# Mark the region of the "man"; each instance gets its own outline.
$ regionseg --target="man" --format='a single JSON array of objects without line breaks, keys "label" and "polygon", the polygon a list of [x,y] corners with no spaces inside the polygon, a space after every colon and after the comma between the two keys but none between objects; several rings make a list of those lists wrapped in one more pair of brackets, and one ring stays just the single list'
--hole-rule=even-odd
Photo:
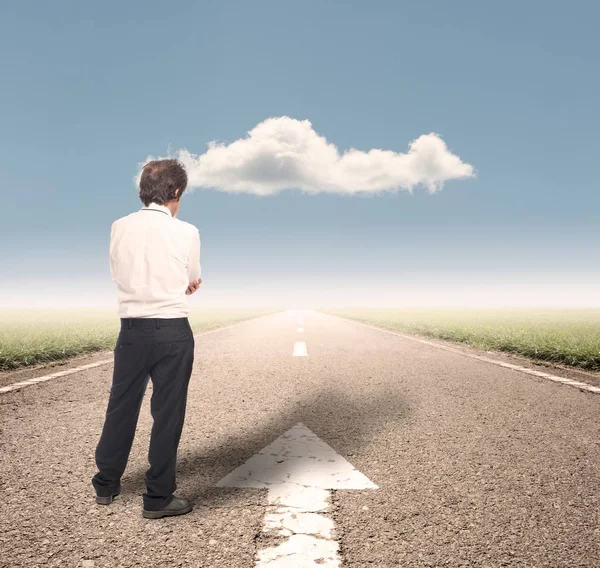
[{"label": "man", "polygon": [[144,205],[140,210],[115,221],[112,226],[110,242],[110,265],[112,278],[117,284],[121,327],[114,352],[114,372],[104,426],[96,451],[97,472],[92,481],[96,494],[96,503],[109,505],[120,492],[120,481],[126,466],[133,441],[140,409],[148,380],[152,380],[151,414],[154,419],[148,457],[150,467],[146,473],[146,491],[143,496],[143,517],[152,519],[189,513],[194,507],[189,500],[175,497],[176,454],[184,422],[188,385],[193,366],[195,341],[188,319],[189,308],[185,296],[195,293],[200,284],[200,239],[197,227],[177,219],[181,197],[187,186],[187,175],[184,168],[176,159],[151,161],[142,168],[139,196]]}]

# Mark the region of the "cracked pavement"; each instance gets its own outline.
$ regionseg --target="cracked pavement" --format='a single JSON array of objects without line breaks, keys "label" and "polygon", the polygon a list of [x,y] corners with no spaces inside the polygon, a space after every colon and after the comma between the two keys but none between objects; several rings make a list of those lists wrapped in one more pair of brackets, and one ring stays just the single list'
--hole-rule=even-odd
[{"label": "cracked pavement", "polygon": [[141,499],[151,422],[147,392],[121,494],[111,506],[95,506],[90,479],[95,472],[94,451],[103,422],[113,365],[91,369],[0,395],[0,500],[0,566],[4,568],[46,566],[85,567],[253,567],[281,536],[282,527],[293,532],[288,539],[297,542],[309,537],[287,520],[274,531],[264,530],[266,519],[277,524],[267,490],[256,487],[217,487],[218,482],[300,422],[379,487],[373,490],[330,489],[326,518],[337,543],[342,566],[355,568],[371,566],[450,567],[597,568],[600,561],[600,396],[390,335],[321,313],[305,312],[302,317],[308,357],[291,357],[294,344],[298,339],[296,314],[286,311],[196,339],[196,356],[179,456],[177,494],[194,499],[195,511],[182,517],[154,521],[141,518]]}]

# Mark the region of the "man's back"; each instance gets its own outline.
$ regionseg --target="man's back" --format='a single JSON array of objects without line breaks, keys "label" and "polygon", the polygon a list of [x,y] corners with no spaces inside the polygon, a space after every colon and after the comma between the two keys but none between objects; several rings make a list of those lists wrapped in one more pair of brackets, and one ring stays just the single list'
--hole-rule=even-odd
[{"label": "man's back", "polygon": [[119,316],[123,318],[171,318],[186,317],[190,311],[185,292],[189,283],[200,277],[200,240],[198,230],[195,226],[173,217],[167,207],[154,203],[117,220],[112,224],[110,246],[110,260],[111,274],[118,287]]}]

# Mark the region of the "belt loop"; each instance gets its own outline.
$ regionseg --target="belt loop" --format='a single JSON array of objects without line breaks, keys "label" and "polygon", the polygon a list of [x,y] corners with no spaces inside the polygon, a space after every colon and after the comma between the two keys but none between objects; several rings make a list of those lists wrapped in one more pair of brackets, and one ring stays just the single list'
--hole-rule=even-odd
[{"label": "belt loop", "polygon": [[156,318],[156,329],[160,329],[160,319],[158,318]]},{"label": "belt loop", "polygon": [[128,318],[128,328],[131,329],[132,327],[132,319],[130,318]]}]

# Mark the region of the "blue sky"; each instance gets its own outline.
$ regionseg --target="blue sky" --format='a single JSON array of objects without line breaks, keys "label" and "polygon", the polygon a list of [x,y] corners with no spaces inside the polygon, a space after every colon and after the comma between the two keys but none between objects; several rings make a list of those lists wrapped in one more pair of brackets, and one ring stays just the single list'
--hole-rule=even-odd
[{"label": "blue sky", "polygon": [[597,2],[368,2],[230,2],[181,2],[171,8],[159,2],[13,2],[4,7],[0,23],[2,136],[0,140],[0,181],[5,213],[0,230],[2,265],[1,304],[115,303],[116,294],[108,269],[108,243],[111,221],[141,207],[132,179],[147,156],[167,156],[169,147],[204,154],[210,141],[234,142],[271,116],[309,120],[314,130],[341,151],[379,149],[406,152],[411,141],[430,132],[439,134],[452,152],[477,170],[476,178],[450,180],[434,195],[422,187],[370,195],[307,194],[294,189],[267,196],[191,188],[182,200],[180,218],[198,225],[202,240],[203,289],[192,300],[199,305],[284,304],[348,304],[431,305],[440,304],[597,305],[600,192],[597,171],[600,123],[598,106],[600,47],[596,26],[600,13]]}]

